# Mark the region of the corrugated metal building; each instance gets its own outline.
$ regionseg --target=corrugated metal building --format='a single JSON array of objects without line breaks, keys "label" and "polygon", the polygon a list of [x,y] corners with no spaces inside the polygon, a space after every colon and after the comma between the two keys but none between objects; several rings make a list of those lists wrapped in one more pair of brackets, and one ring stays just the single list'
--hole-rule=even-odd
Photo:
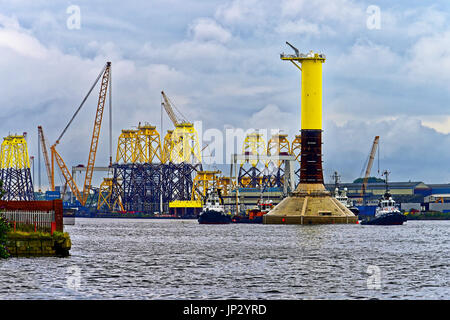
[{"label": "corrugated metal building", "polygon": [[[427,185],[422,182],[391,182],[389,185],[389,189],[392,195],[396,198],[402,198],[403,202],[407,201],[410,202],[422,202],[423,200],[424,193],[431,193],[431,188]],[[366,195],[367,199],[378,199],[384,194],[386,187],[382,181],[377,183],[368,183],[366,189]],[[360,198],[362,190],[362,183],[341,183],[339,188],[347,188],[348,192],[348,196],[352,198]],[[334,184],[326,184],[326,188],[331,191],[333,191],[335,187]]]},{"label": "corrugated metal building", "polygon": [[[445,211],[450,210],[450,184],[426,184],[420,181],[410,182],[389,182],[389,189],[395,201],[400,204],[402,209],[408,207],[408,205],[412,208],[425,207],[426,210]],[[368,183],[366,190],[366,200],[371,201],[379,198],[385,193],[385,184],[381,182],[377,183]],[[347,188],[349,198],[361,199],[362,183],[340,183],[340,189]],[[326,188],[331,191],[335,189],[335,184],[326,184]],[[441,205],[436,204],[441,202]]]},{"label": "corrugated metal building", "polygon": [[423,195],[425,196],[439,194],[450,194],[450,184],[428,184],[426,185],[430,188],[430,192],[429,192]]}]

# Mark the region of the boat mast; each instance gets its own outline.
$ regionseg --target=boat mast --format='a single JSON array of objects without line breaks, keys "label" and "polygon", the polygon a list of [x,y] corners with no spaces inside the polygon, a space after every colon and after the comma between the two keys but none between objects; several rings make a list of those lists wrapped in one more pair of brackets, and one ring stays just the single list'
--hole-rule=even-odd
[{"label": "boat mast", "polygon": [[385,179],[386,193],[390,192],[389,191],[388,184],[388,177],[390,173],[391,172],[389,172],[386,170],[381,174],[386,177]]},{"label": "boat mast", "polygon": [[[334,180],[335,188],[335,194],[337,189],[338,191],[340,179],[340,174],[339,176],[337,171],[335,171],[333,175],[330,177]],[[338,195],[337,193],[336,196]]]}]

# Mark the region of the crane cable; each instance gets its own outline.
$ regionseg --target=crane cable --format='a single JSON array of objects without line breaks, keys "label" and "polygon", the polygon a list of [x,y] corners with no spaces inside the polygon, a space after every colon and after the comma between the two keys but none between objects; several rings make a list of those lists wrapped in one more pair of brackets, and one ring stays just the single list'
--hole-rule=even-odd
[{"label": "crane cable", "polygon": [[168,101],[169,101],[170,104],[178,113],[179,114],[177,118],[180,118],[181,115],[181,119],[177,119],[180,120],[182,121],[180,122],[188,122],[188,120],[187,119],[175,105],[171,99],[167,96],[166,96]]},{"label": "crane cable", "polygon": [[58,144],[67,130],[70,125],[75,118],[78,113],[81,109],[84,104],[92,91],[94,89],[100,78],[104,72],[107,66],[107,64],[105,64],[97,78],[85,97],[82,101],[80,105],[72,117],[67,125],[64,129],[61,134],[56,141],[56,144]]}]

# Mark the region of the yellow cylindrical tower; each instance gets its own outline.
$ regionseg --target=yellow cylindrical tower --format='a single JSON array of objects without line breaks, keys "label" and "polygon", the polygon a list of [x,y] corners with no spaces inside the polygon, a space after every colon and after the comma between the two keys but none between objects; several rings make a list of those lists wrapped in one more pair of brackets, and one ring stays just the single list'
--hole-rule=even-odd
[{"label": "yellow cylindrical tower", "polygon": [[318,54],[314,54],[314,58],[307,58],[300,60],[302,68],[301,93],[301,129],[318,130],[322,130],[322,64],[325,59],[323,58],[319,58]]},{"label": "yellow cylindrical tower", "polygon": [[316,53],[311,51],[307,54],[303,54],[298,52],[294,55],[288,55],[282,54],[280,59],[290,61],[301,71],[301,129],[306,130],[322,130],[322,65],[325,61],[325,55]]},{"label": "yellow cylindrical tower", "polygon": [[300,181],[295,191],[285,198],[274,208],[263,217],[263,224],[324,224],[347,223],[357,223],[358,219],[350,210],[330,194],[324,186],[322,163],[322,64],[325,60],[325,55],[311,52],[307,54],[300,53],[298,49],[286,42],[296,54],[281,54],[280,58],[291,62],[302,72],[301,89],[301,136],[296,136],[295,146],[291,147],[298,152],[300,147]]},{"label": "yellow cylindrical tower", "polygon": [[325,60],[325,55],[316,53],[311,51],[307,54],[299,53],[296,48],[296,55],[281,55],[281,59],[291,61],[297,68],[301,70],[301,155],[300,181],[303,183],[317,184],[323,184],[322,155],[321,147],[322,143],[321,134],[322,136],[322,64]]}]

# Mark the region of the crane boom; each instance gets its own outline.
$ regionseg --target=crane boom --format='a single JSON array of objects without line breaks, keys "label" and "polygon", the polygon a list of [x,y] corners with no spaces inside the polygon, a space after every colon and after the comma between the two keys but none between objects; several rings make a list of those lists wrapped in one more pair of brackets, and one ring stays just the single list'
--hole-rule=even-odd
[{"label": "crane boom", "polygon": [[67,183],[79,202],[84,206],[87,202],[93,174],[97,149],[98,145],[100,132],[108,86],[110,79],[111,62],[107,62],[100,75],[103,73],[97,108],[96,116],[94,122],[94,127],[92,136],[90,149],[83,190],[81,194],[70,172],[62,158],[58,153],[55,148],[58,143],[70,124],[77,114],[86,100],[93,88],[101,76],[99,76],[80,106],[54,145],[51,146],[52,162],[52,186],[54,189],[54,163],[55,159]]},{"label": "crane boom", "polygon": [[299,57],[299,50],[291,44],[290,43],[286,41],[286,44],[290,46],[294,51],[297,57],[298,55]]},{"label": "crane boom", "polygon": [[162,96],[164,101],[162,103],[169,117],[174,125],[175,126],[179,124],[179,122],[173,110],[172,106],[169,101],[169,100],[165,94],[164,91],[161,91]]},{"label": "crane boom", "polygon": [[49,157],[47,149],[47,147],[43,131],[42,126],[38,126],[38,134],[41,145],[45,164],[49,183],[51,187],[51,191],[54,191],[54,187],[52,184],[53,179],[51,170]]},{"label": "crane boom", "polygon": [[96,116],[94,122],[94,127],[91,141],[91,145],[89,155],[87,166],[82,198],[82,202],[83,206],[87,201],[87,199],[92,180],[92,177],[94,169],[96,155],[99,139],[101,125],[107,92],[108,88],[110,72],[111,62],[107,62],[107,63],[102,79],[98,102]]},{"label": "crane boom", "polygon": [[370,173],[373,163],[375,155],[379,140],[379,136],[375,136],[374,140],[369,157],[369,159],[366,170],[362,186],[361,196],[362,195],[363,197],[366,191],[367,184]]},{"label": "crane boom", "polygon": [[56,150],[54,144],[51,148],[52,155],[52,159],[55,159],[67,183],[70,187],[72,191],[75,195],[78,200],[84,205],[80,199],[82,199],[81,195],[76,184],[65,163],[62,158]]}]

